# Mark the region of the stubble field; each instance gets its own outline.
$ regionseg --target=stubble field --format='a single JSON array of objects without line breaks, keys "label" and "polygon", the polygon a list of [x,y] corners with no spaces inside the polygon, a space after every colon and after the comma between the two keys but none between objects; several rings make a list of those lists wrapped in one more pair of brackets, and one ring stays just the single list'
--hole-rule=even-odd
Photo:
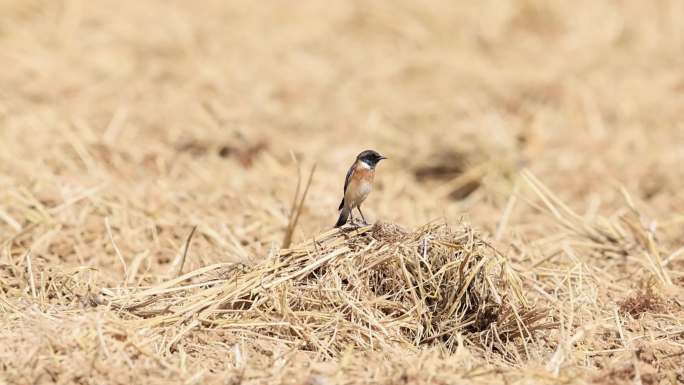
[{"label": "stubble field", "polygon": [[[422,384],[431,383],[684,384],[684,27],[681,1],[616,1],[348,2],[16,1],[0,0],[0,384],[122,383],[324,384],[347,383]],[[389,158],[378,166],[375,188],[363,208],[373,227],[333,231],[345,173],[359,151],[372,147]]]}]

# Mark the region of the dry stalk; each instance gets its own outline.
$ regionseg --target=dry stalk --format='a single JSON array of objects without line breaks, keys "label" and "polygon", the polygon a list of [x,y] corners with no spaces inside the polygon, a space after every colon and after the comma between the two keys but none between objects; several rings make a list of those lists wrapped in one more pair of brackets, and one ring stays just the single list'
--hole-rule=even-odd
[{"label": "dry stalk", "polygon": [[289,215],[288,216],[288,223],[281,247],[286,248],[290,247],[293,235],[297,225],[300,216],[303,209],[304,203],[310,187],[316,167],[315,163],[312,167],[306,184],[305,190],[300,198],[299,195],[302,180],[301,173],[301,168],[296,158],[293,154],[292,156],[297,165],[297,183]]}]

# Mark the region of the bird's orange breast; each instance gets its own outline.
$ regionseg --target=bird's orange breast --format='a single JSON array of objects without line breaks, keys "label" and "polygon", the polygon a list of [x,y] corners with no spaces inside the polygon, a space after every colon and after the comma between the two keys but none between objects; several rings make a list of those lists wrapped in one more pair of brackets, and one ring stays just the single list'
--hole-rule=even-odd
[{"label": "bird's orange breast", "polygon": [[355,207],[363,202],[371,191],[372,189],[372,184],[374,177],[374,171],[366,167],[357,165],[350,179],[350,182],[345,193],[345,203],[348,203],[351,207]]},{"label": "bird's orange breast", "polygon": [[354,172],[353,179],[356,179],[360,181],[366,181],[370,183],[372,183],[374,176],[374,171],[365,167],[357,167]]}]

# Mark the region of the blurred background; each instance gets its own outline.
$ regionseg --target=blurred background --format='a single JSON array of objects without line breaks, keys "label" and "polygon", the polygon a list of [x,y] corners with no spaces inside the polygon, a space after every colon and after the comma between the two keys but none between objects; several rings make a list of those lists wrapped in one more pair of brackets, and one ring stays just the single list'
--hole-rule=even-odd
[{"label": "blurred background", "polygon": [[[345,174],[358,152],[371,148],[390,158],[378,165],[376,188],[364,205],[365,217],[413,228],[429,221],[471,224],[505,254],[522,276],[530,301],[549,307],[551,318],[568,329],[552,332],[515,366],[543,367],[559,341],[590,322],[609,322],[605,333],[585,345],[586,351],[609,352],[624,346],[623,330],[615,331],[614,304],[640,282],[655,278],[665,285],[682,285],[684,230],[684,5],[681,0],[544,1],[540,0],[429,1],[172,1],[0,0],[0,308],[9,310],[0,320],[8,342],[0,345],[0,353],[18,379],[44,364],[71,373],[90,367],[92,351],[106,338],[112,379],[129,370],[131,353],[117,318],[111,315],[102,335],[101,308],[84,313],[74,291],[162,282],[172,277],[191,227],[198,226],[185,267],[186,271],[219,262],[255,262],[282,245],[300,169],[304,183],[313,165],[317,166],[293,240],[298,243],[330,229],[336,220]],[[587,226],[610,224],[620,236],[599,240],[559,227],[519,175],[526,168],[540,181]],[[164,352],[163,359],[191,370],[224,369],[226,349],[212,333],[211,341],[194,344],[199,355]],[[580,353],[565,363],[614,377],[612,353]],[[71,292],[36,301],[27,283],[36,276],[40,283],[68,282]],[[671,315],[663,340],[662,357],[681,357],[681,341],[667,341],[681,331],[681,322]],[[151,376],[141,361],[157,369],[161,362],[135,353],[138,376]],[[253,354],[249,365],[272,367],[266,355]],[[34,307],[52,305],[54,325]],[[583,251],[573,252],[567,248],[578,236]],[[625,333],[644,337],[640,324]],[[642,372],[667,368],[647,363]],[[663,318],[654,317],[651,325],[663,325]],[[376,367],[388,367],[382,357]]]},{"label": "blurred background", "polygon": [[350,2],[152,1],[5,1],[0,2],[0,146],[0,183],[5,221],[0,221],[3,230],[20,229],[33,218],[61,216],[64,223],[78,228],[91,219],[101,231],[101,218],[83,212],[84,204],[95,203],[128,241],[145,234],[135,231],[154,223],[172,228],[200,222],[215,230],[214,241],[232,245],[242,256],[261,255],[282,236],[296,182],[298,158],[304,177],[313,163],[318,166],[295,239],[302,240],[333,225],[346,171],[358,152],[371,147],[391,158],[379,167],[376,190],[364,206],[370,218],[415,226],[431,220],[467,220],[493,233],[505,204],[516,189],[516,173],[526,166],[573,207],[589,216],[623,202],[620,187],[646,203],[652,215],[681,214],[684,149],[684,3],[677,1],[548,2],[535,0],[466,2]]}]

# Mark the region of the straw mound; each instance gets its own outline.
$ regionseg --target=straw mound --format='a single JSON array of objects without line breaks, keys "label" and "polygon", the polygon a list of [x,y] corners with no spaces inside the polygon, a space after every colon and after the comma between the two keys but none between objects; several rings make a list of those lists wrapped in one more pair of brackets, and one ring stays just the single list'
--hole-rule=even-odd
[{"label": "straw mound", "polygon": [[446,349],[454,349],[465,339],[476,345],[505,349],[506,343],[539,327],[537,321],[543,318],[542,312],[526,308],[518,279],[505,260],[465,225],[454,231],[445,225],[427,225],[414,232],[407,232],[392,224],[377,224],[354,230],[333,230],[301,246],[283,250],[253,266],[221,264],[204,268],[152,288],[117,295],[105,289],[106,303],[133,317],[148,318],[149,326],[188,324],[183,332],[175,335],[170,344],[176,343],[191,330],[197,327],[228,329],[235,332],[269,337],[298,348],[333,356],[350,347],[366,350],[382,349],[397,344],[408,347],[442,343]]}]

